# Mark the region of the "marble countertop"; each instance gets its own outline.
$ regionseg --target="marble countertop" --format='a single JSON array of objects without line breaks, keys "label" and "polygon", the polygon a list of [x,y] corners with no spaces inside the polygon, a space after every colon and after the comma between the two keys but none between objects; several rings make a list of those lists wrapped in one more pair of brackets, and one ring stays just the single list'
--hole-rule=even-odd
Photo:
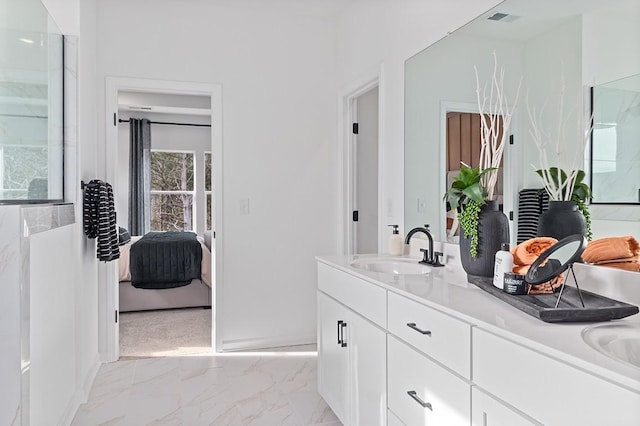
[{"label": "marble countertop", "polygon": [[[394,275],[363,270],[350,266],[354,260],[369,257],[393,257],[382,255],[330,255],[317,257],[318,261],[363,279],[384,288],[449,314],[473,325],[551,357],[634,391],[640,393],[640,368],[613,359],[588,346],[581,337],[582,333],[586,328],[605,323],[546,323],[523,312],[500,300],[472,284],[467,283],[466,274],[458,262],[448,262],[445,267],[432,269],[431,273],[426,275]],[[640,313],[614,322],[629,324],[640,328]],[[580,285],[594,291],[593,285],[583,285],[584,279],[580,279]],[[630,285],[640,285],[637,281]]]}]

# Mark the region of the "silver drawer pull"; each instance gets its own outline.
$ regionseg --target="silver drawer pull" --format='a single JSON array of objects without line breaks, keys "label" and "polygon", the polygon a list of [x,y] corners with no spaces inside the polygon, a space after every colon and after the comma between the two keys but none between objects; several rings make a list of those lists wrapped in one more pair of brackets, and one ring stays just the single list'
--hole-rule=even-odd
[{"label": "silver drawer pull", "polygon": [[421,330],[421,329],[417,327],[415,323],[407,323],[406,325],[412,329],[424,335],[428,335],[431,336],[431,331],[429,330]]},{"label": "silver drawer pull", "polygon": [[407,394],[424,408],[428,408],[429,410],[433,411],[433,409],[431,403],[425,402],[420,399],[417,395],[417,391],[408,391]]}]

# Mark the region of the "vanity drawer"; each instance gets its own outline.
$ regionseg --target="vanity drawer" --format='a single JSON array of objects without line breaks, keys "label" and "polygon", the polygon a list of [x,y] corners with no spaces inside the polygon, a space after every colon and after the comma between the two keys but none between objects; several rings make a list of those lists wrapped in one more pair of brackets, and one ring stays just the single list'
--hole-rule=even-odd
[{"label": "vanity drawer", "polygon": [[471,325],[448,315],[426,306],[390,292],[388,296],[388,331],[464,377],[470,380],[471,361],[470,357],[471,343]]},{"label": "vanity drawer", "polygon": [[430,360],[425,356],[392,336],[388,336],[388,408],[406,425],[439,425],[448,426],[463,425],[468,426],[470,422],[471,394],[471,386],[466,382],[439,365]]},{"label": "vanity drawer", "polygon": [[318,289],[328,295],[332,297],[371,321],[382,328],[386,328],[387,320],[386,310],[387,296],[386,290],[369,282],[319,262],[317,265],[318,269]]},{"label": "vanity drawer", "polygon": [[623,388],[570,365],[480,329],[475,328],[473,332],[473,381],[480,387],[544,425],[640,425],[640,394]]}]

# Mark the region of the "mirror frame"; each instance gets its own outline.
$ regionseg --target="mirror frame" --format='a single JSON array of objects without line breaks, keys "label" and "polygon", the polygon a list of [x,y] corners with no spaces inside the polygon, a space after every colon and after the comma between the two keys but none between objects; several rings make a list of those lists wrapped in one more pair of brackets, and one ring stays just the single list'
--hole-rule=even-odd
[{"label": "mirror frame", "polygon": [[[538,257],[529,268],[525,276],[525,281],[532,285],[540,284],[551,280],[564,272],[574,263],[578,261],[582,261],[581,256],[587,245],[587,240],[582,234],[575,234],[564,238],[553,245],[543,252]],[[578,242],[580,243],[575,252],[571,255],[569,259],[561,263],[560,267],[541,277],[536,275],[541,269],[552,254],[561,249],[574,242]]]}]

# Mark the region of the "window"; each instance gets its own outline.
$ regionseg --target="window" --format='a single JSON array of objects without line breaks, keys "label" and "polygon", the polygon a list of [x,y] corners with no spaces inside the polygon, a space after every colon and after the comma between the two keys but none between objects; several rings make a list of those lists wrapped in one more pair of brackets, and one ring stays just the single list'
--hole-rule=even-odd
[{"label": "window", "polygon": [[151,150],[151,231],[170,231],[193,230],[194,170],[194,154],[190,152],[172,152]]},{"label": "window", "polygon": [[204,169],[205,177],[204,181],[205,183],[206,210],[206,230],[212,230],[213,226],[212,209],[212,168],[212,156],[210,152],[206,152],[205,155],[205,165]]}]

